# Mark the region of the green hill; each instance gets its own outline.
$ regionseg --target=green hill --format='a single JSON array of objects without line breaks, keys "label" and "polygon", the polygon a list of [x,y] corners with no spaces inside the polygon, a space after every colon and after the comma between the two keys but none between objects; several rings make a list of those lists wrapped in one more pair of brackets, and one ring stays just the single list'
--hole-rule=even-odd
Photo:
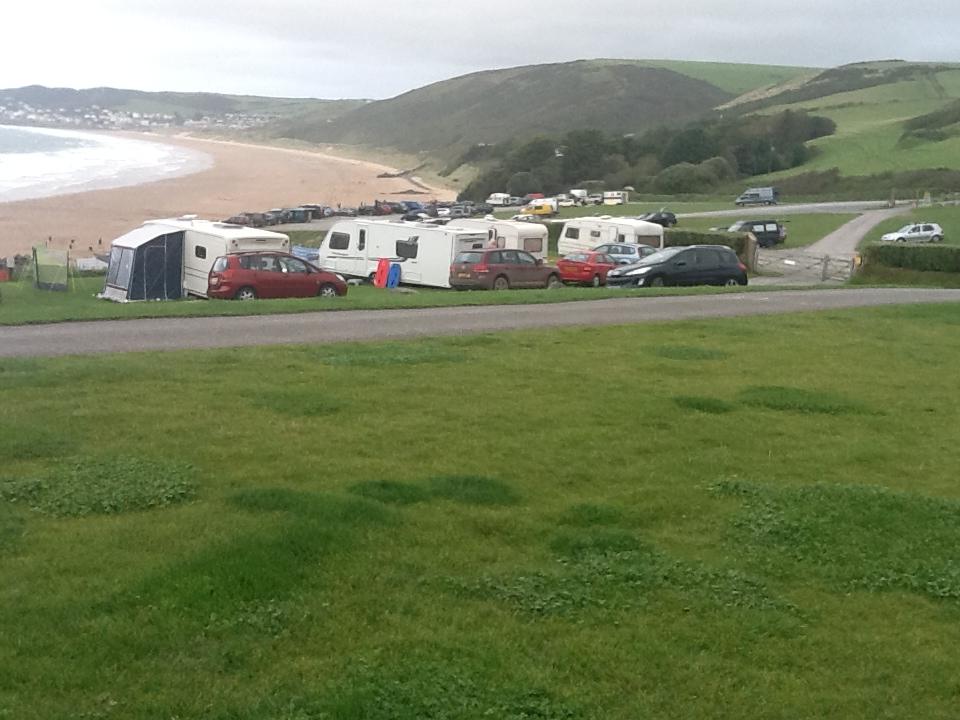
[{"label": "green hill", "polygon": [[638,132],[663,123],[682,123],[696,118],[747,90],[778,83],[811,71],[806,68],[661,61],[612,60],[583,60],[572,62],[478,72],[429,85],[391,99],[370,103],[332,121],[307,115],[277,128],[277,135],[304,140],[391,147],[406,151],[442,151],[482,143],[494,143],[541,134],[559,134],[577,128],[593,128],[613,133]]}]

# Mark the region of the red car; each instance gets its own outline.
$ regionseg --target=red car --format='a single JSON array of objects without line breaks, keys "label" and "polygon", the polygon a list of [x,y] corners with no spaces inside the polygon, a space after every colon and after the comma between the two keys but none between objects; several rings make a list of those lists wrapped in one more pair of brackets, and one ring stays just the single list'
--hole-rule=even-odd
[{"label": "red car", "polygon": [[226,299],[250,300],[258,298],[323,297],[344,296],[347,292],[347,285],[341,276],[318,268],[293,255],[277,252],[248,252],[217,257],[208,277],[208,297]]},{"label": "red car", "polygon": [[607,272],[618,265],[608,255],[598,252],[588,251],[568,255],[558,261],[557,265],[561,278],[564,282],[591,285],[595,287],[606,284]]}]

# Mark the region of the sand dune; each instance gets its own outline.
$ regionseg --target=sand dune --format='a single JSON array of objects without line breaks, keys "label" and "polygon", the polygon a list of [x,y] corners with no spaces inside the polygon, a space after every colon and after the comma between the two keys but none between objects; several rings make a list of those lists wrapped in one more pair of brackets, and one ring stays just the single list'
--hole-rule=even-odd
[{"label": "sand dune", "polygon": [[428,195],[401,194],[416,188],[408,179],[378,179],[377,174],[394,169],[373,163],[336,157],[322,153],[229,142],[177,137],[134,137],[185,146],[213,156],[214,167],[191,175],[117,189],[99,190],[19,202],[0,203],[0,258],[27,251],[35,244],[65,249],[72,247],[77,256],[88,255],[109,245],[112,239],[150,219],[193,213],[208,219],[223,219],[241,211],[259,211],[275,207],[289,207],[304,203],[356,205],[376,199],[451,199],[455,192],[438,189]]}]

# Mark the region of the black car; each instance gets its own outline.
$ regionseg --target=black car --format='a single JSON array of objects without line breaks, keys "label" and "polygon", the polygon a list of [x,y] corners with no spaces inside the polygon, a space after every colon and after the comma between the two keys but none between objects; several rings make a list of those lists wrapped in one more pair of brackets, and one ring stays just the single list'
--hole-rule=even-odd
[{"label": "black car", "polygon": [[662,227],[667,228],[676,226],[678,222],[676,215],[669,211],[662,209],[661,210],[644,214],[644,215],[639,216],[639,219],[649,222],[661,225]]},{"label": "black car", "polygon": [[730,247],[717,245],[698,245],[667,248],[648,256],[635,264],[617,267],[607,273],[607,286],[631,286],[642,287],[655,286],[734,285],[747,285],[748,281],[745,266]]},{"label": "black car", "polygon": [[775,220],[739,220],[727,228],[721,230],[738,233],[752,233],[757,239],[758,245],[765,248],[772,247],[777,244],[785,242],[787,233],[783,224]]}]

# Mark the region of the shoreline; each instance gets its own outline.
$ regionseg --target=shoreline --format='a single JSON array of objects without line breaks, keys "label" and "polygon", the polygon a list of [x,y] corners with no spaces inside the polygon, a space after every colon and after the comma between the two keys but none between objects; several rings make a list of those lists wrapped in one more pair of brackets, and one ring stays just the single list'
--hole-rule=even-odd
[{"label": "shoreline", "polygon": [[201,152],[211,156],[212,166],[196,172],[114,188],[79,191],[33,199],[0,202],[0,258],[28,252],[34,244],[70,251],[75,258],[106,252],[112,240],[148,220],[194,213],[205,219],[223,219],[240,212],[265,210],[276,207],[292,207],[305,203],[354,206],[377,199],[446,199],[455,197],[455,191],[423,184],[428,190],[417,187],[411,178],[377,178],[383,172],[397,172],[394,168],[370,161],[339,157],[323,150],[294,149],[232,140],[198,138],[194,136],[131,132],[108,132],[113,137],[134,139]]}]

